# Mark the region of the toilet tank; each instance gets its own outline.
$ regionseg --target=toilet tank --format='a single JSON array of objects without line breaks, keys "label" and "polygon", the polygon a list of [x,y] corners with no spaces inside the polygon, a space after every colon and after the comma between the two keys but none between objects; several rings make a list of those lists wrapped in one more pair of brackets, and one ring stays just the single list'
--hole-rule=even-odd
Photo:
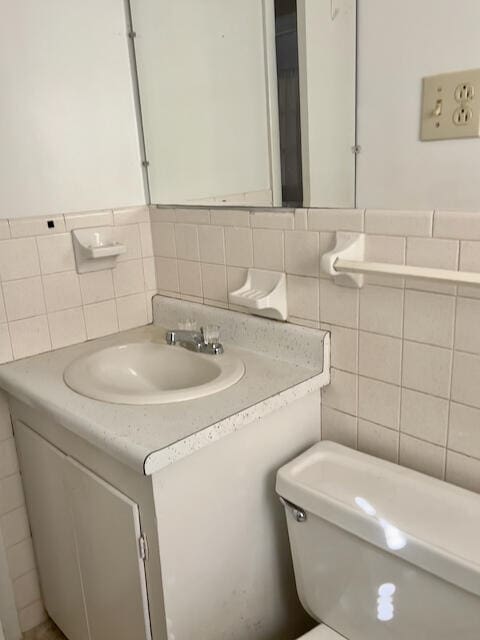
[{"label": "toilet tank", "polygon": [[304,607],[312,617],[325,623],[350,640],[480,640],[480,496],[476,494],[413,471],[330,442],[320,442],[280,469],[277,475],[277,491],[284,501],[298,593]]}]

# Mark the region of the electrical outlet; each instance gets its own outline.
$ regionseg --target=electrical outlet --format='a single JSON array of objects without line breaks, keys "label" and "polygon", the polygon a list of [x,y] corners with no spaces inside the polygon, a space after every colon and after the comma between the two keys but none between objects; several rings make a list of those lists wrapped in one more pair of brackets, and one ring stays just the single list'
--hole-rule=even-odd
[{"label": "electrical outlet", "polygon": [[423,78],[423,92],[420,140],[435,140],[480,137],[480,69],[469,70]]}]

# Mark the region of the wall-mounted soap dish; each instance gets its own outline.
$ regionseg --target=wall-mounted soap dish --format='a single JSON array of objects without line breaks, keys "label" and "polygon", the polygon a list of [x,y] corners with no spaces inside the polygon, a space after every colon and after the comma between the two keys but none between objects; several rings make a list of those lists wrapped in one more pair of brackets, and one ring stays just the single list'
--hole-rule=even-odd
[{"label": "wall-mounted soap dish", "polygon": [[126,253],[126,246],[113,240],[113,227],[97,227],[86,229],[77,229],[72,231],[72,235],[77,271],[78,273],[82,273],[114,268],[118,256]]},{"label": "wall-mounted soap dish", "polygon": [[284,273],[273,272],[269,271],[254,269],[249,269],[245,284],[240,288],[234,291],[229,294],[229,302],[249,309],[252,314],[259,315],[280,320],[286,320],[288,315],[287,306],[286,277]]}]

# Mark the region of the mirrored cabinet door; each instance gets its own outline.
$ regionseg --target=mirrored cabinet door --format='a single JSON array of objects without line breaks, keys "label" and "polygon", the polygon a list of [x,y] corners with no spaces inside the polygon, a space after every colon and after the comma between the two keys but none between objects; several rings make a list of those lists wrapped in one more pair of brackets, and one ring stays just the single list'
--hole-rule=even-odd
[{"label": "mirrored cabinet door", "polygon": [[151,201],[156,204],[261,206],[353,207],[355,194],[355,98],[356,0],[174,0],[130,0],[135,52]]}]

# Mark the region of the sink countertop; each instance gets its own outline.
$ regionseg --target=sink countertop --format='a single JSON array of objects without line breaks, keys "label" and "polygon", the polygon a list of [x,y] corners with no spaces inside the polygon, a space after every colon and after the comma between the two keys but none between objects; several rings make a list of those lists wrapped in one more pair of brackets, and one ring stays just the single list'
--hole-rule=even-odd
[{"label": "sink countertop", "polygon": [[[231,311],[156,296],[154,303],[154,324],[104,337],[0,366],[0,387],[29,406],[47,412],[52,419],[80,437],[139,472],[149,475],[179,459],[310,392],[329,383],[329,333],[253,317]],[[63,381],[63,371],[74,359],[102,348],[128,342],[149,341],[164,343],[165,329],[174,327],[179,320],[192,317],[203,323],[221,324],[225,351],[236,355],[245,362],[246,373],[238,383],[216,394],[192,400],[162,405],[138,405],[112,404],[87,398],[71,390]]]}]

